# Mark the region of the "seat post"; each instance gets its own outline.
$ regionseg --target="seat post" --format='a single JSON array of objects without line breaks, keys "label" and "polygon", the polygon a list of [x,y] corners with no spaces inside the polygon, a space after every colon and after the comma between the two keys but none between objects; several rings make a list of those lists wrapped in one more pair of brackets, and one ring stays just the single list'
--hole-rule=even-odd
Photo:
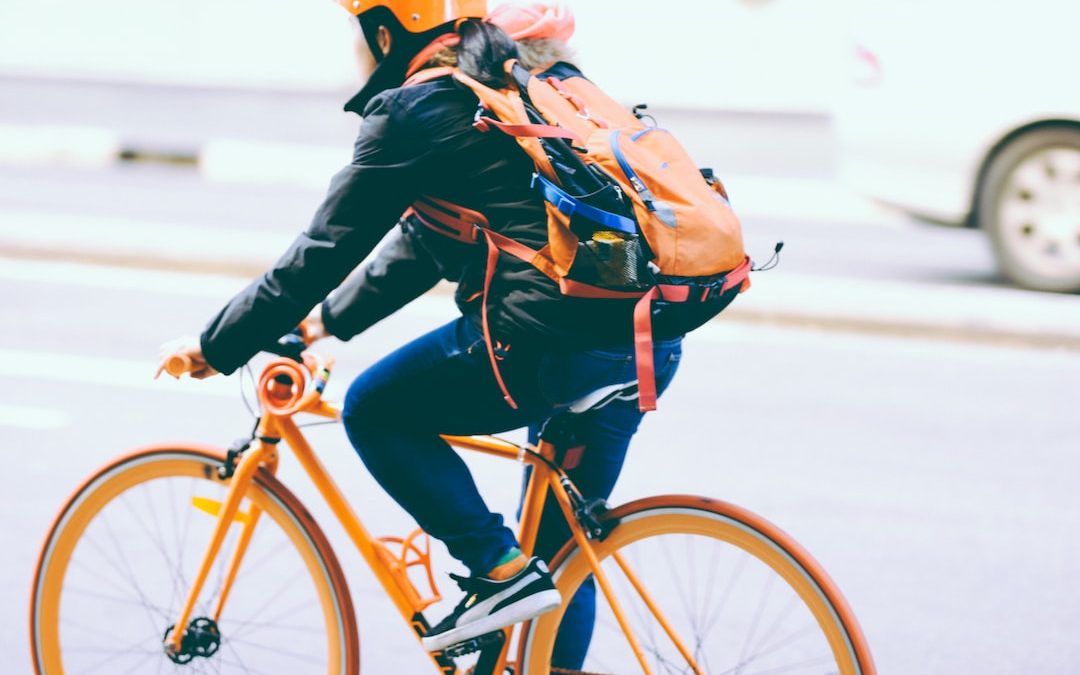
[{"label": "seat post", "polygon": [[[547,477],[552,470],[541,462],[533,462],[526,469],[528,478],[522,504],[518,537],[519,546],[525,555],[529,556],[533,555],[541,518],[546,500],[549,495],[547,488]],[[537,453],[549,461],[556,462],[556,447],[541,436],[536,449]]]}]

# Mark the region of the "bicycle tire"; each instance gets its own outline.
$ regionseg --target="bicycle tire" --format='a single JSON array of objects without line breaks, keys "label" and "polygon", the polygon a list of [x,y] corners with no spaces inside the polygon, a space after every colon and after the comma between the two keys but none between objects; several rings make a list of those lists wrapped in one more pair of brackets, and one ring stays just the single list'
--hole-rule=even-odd
[{"label": "bicycle tire", "polygon": [[[116,527],[110,506],[125,505],[132,513],[129,529],[160,549],[172,537],[146,526],[147,512],[131,506],[140,494],[152,507],[157,487],[168,485],[172,502],[174,486],[173,479],[190,483],[191,494],[222,490],[229,483],[217,475],[226,453],[213,448],[194,446],[151,447],[114,460],[87,479],[68,500],[54,520],[40,552],[35,571],[30,606],[30,641],[35,674],[60,675],[65,672],[83,672],[84,667],[64,667],[69,655],[74,659],[74,647],[65,652],[62,636],[75,631],[68,626],[61,628],[66,606],[70,613],[92,601],[80,600],[79,593],[90,593],[94,603],[124,602],[123,598],[98,599],[124,583],[104,577],[92,592],[65,586],[68,576],[91,575],[72,563],[73,553],[86,551],[87,555],[103,549],[87,535],[90,527],[113,533]],[[318,598],[312,627],[251,621],[237,622],[250,638],[251,631],[308,631],[307,643],[321,645],[324,639],[317,631],[325,630],[326,664],[328,675],[357,675],[359,671],[359,643],[352,601],[343,572],[324,534],[298,499],[267,470],[260,467],[245,498],[264,513],[255,530],[255,538],[280,536],[273,549],[253,563],[246,556],[224,614],[232,615],[239,585],[249,564],[276,567],[294,559],[287,553],[291,545],[296,554],[297,582],[286,581],[284,592],[307,588],[302,579],[306,571]],[[188,588],[184,573],[187,534],[216,521],[216,517],[191,517],[192,507],[181,516],[172,513],[174,524],[184,517],[182,537],[174,526],[178,551],[174,597],[185,597]],[[138,650],[147,655],[150,670],[192,672],[181,665],[153,662],[155,648],[160,658],[167,658],[162,648],[164,633],[158,632],[157,644],[137,643]],[[241,666],[226,670],[249,671],[235,646],[241,644],[239,630],[231,643],[223,614],[220,634],[221,660],[214,672],[223,672],[227,643]],[[122,571],[150,570],[149,558],[136,558],[136,565],[130,565],[124,552],[102,552],[103,560],[114,561],[113,553],[126,562]],[[83,629],[108,638],[118,617],[110,611],[99,623]],[[162,584],[145,591],[132,581],[143,608],[159,609],[141,595],[158,591]],[[112,543],[137,547],[138,537],[112,537]],[[278,660],[306,656],[285,649],[274,653]],[[201,540],[190,554],[198,562],[208,539]],[[273,651],[283,646],[268,639],[265,649]],[[168,612],[148,612],[151,623]],[[268,516],[278,529],[264,525]],[[228,557],[225,548],[218,558]],[[100,566],[91,571],[103,574]],[[285,616],[294,622],[295,613]],[[109,672],[125,672],[111,667]]]},{"label": "bicycle tire", "polygon": [[[672,495],[635,501],[607,513],[602,520],[614,526],[604,539],[593,541],[595,553],[614,589],[622,572],[612,557],[617,550],[624,558],[634,552],[671,553],[671,540],[653,547],[661,538],[686,539],[690,556],[673,561],[671,555],[656,555],[690,568],[690,575],[700,577],[687,583],[688,593],[675,574],[668,586],[678,587],[678,592],[661,595],[662,575],[643,577],[643,585],[671,621],[684,645],[693,645],[693,656],[703,673],[797,673],[804,662],[808,672],[872,675],[876,672],[867,642],[847,602],[827,574],[797,542],[764,519],[726,502],[697,497]],[[518,675],[557,673],[623,674],[643,671],[623,634],[600,645],[594,635],[585,663],[568,670],[552,663],[552,652],[567,602],[591,574],[589,565],[572,539],[551,561],[552,573],[565,601],[562,608],[524,624],[517,652]],[[624,582],[616,592],[625,615],[647,624],[644,632],[636,625],[637,638],[654,641],[643,652],[654,661],[653,672],[694,672],[639,598],[631,583]],[[776,637],[759,648],[765,653],[760,659],[746,649],[763,620],[762,609],[774,586],[766,586],[762,593],[753,589],[746,569],[757,570],[766,578],[783,580],[791,594],[786,615],[773,620],[772,632],[790,633],[791,616],[810,615],[804,636],[788,642]],[[745,640],[733,663],[725,658],[732,655],[738,630],[726,630],[715,636],[715,628],[728,603],[734,605],[733,592],[750,597],[752,589],[760,600]],[[700,564],[698,542],[720,550],[729,549],[742,566],[729,583],[717,609],[711,602],[719,580],[704,580],[706,574],[713,573],[731,556],[715,554],[708,564]],[[803,647],[819,630],[816,658],[792,650],[797,646]],[[793,664],[777,663],[777,650],[792,651]],[[599,588],[595,603],[601,613],[608,606]],[[704,624],[692,615],[699,605],[707,612]],[[621,657],[616,668],[605,661]],[[699,635],[687,634],[686,629],[697,627]],[[732,625],[741,620],[737,613],[729,620]],[[748,590],[741,591],[744,576]],[[724,652],[710,659],[712,651]]]}]

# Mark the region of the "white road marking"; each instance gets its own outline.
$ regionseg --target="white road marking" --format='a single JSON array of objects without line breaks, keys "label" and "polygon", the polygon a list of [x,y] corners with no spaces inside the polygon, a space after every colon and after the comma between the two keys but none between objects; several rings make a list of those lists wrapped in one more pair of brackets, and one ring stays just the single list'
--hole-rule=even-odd
[{"label": "white road marking", "polygon": [[243,279],[221,275],[188,273],[129,268],[79,263],[66,263],[5,258],[0,260],[0,279],[10,281],[53,284],[67,286],[94,287],[103,289],[196,297],[226,298],[242,289],[246,283]]},{"label": "white road marking", "polygon": [[15,406],[0,404],[0,426],[4,426],[35,430],[51,430],[63,428],[69,426],[71,421],[68,415],[60,411],[50,409],[22,406]]},{"label": "white road marking", "polygon": [[77,126],[0,124],[0,164],[9,164],[23,166],[60,166],[84,168],[100,168],[116,162],[119,149],[119,141],[116,134],[110,130]]},{"label": "white road marking", "polygon": [[164,375],[158,380],[153,379],[155,363],[145,360],[133,360],[102,357],[79,356],[0,348],[0,377],[20,378],[133,389],[163,393],[179,393],[203,396],[216,396],[236,399],[240,396],[238,377],[217,377],[202,381],[191,380],[186,377],[178,381]]},{"label": "white road marking", "polygon": [[331,177],[348,164],[351,158],[348,146],[318,146],[292,143],[227,139],[210,140],[203,145],[199,154],[199,169],[204,178],[213,182],[250,184],[257,185],[280,185],[325,190]]},{"label": "white road marking", "polygon": [[163,259],[182,263],[193,260],[231,265],[239,261],[268,266],[282,254],[298,232],[282,231],[269,232],[218,225],[159,222],[143,218],[43,211],[31,209],[0,209],[0,243],[20,249],[31,249],[74,252],[84,256],[121,254],[130,257],[144,256],[153,259]]},{"label": "white road marking", "polygon": [[[0,257],[0,281],[10,281],[98,288],[113,290],[192,297],[205,297],[223,301],[241,290],[248,282],[239,278],[222,275],[141,269],[90,264],[26,260]],[[413,312],[418,316],[452,319],[458,313],[450,295],[450,285],[443,285],[443,292],[423,296],[409,305],[404,311]]]}]

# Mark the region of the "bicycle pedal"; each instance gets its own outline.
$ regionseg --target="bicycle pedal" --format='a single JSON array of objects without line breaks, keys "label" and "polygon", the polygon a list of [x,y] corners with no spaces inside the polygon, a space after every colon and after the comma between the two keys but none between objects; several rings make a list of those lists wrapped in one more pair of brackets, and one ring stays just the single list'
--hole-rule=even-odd
[{"label": "bicycle pedal", "polygon": [[494,631],[450,646],[444,649],[443,653],[452,658],[456,658],[477,652],[488,647],[499,644],[503,641],[504,635],[502,631]]}]

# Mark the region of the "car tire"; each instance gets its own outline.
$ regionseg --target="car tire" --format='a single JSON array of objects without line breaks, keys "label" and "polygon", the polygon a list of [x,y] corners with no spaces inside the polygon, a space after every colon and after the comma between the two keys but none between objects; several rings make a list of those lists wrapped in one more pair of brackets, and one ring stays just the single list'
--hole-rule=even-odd
[{"label": "car tire", "polygon": [[977,225],[987,232],[1000,267],[1007,277],[1020,286],[1036,290],[1059,292],[1080,292],[1080,128],[1054,127],[1029,132],[1013,140],[993,156],[982,179],[976,205]]}]

